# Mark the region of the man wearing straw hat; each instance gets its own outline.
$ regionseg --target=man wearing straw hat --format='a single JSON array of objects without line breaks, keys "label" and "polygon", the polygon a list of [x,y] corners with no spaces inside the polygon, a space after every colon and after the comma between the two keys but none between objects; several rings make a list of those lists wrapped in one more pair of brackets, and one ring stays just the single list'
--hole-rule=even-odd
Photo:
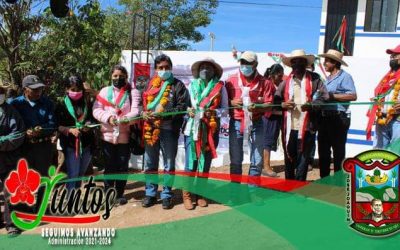
[{"label": "man wearing straw hat", "polygon": [[345,158],[345,154],[347,135],[350,125],[350,115],[349,105],[341,104],[341,102],[348,102],[357,100],[357,95],[352,76],[341,68],[341,66],[348,66],[346,62],[343,59],[343,53],[330,48],[327,52],[318,56],[325,58],[324,63],[325,70],[330,73],[325,84],[329,95],[328,103],[332,105],[324,105],[321,110],[318,129],[318,148],[320,172],[320,177],[323,178],[330,175],[331,151],[331,147],[333,152],[334,166],[334,172],[340,171],[342,162]]},{"label": "man wearing straw hat", "polygon": [[285,154],[285,179],[294,179],[302,181],[306,180],[309,158],[312,142],[315,137],[315,116],[318,109],[318,105],[328,99],[328,94],[324,85],[318,74],[306,70],[307,66],[311,65],[316,58],[312,55],[307,55],[303,49],[291,51],[290,55],[282,60],[285,65],[291,67],[292,71],[288,78],[279,85],[275,95],[276,98],[282,100],[283,116],[283,126],[282,137]]},{"label": "man wearing straw hat", "polygon": [[386,53],[390,55],[390,61],[389,63],[390,69],[382,79],[375,89],[373,100],[379,102],[375,105],[368,112],[369,119],[367,127],[367,140],[371,140],[371,134],[372,126],[376,120],[374,148],[387,149],[391,150],[397,153],[400,153],[400,97],[399,93],[400,89],[400,44],[395,49],[387,49]]},{"label": "man wearing straw hat", "polygon": [[[16,169],[17,163],[21,156],[21,145],[23,144],[25,136],[25,125],[19,113],[10,105],[6,101],[6,93],[4,88],[0,85],[0,181],[4,184],[7,177],[12,170]],[[21,231],[14,226],[10,217],[10,209],[12,209],[8,201],[8,196],[3,188],[4,196],[4,217],[7,231],[9,235],[18,235]]]}]

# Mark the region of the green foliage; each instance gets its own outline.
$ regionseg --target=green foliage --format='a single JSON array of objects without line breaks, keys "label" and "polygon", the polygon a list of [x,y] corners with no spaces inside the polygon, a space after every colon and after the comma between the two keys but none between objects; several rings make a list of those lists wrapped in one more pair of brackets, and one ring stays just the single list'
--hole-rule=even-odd
[{"label": "green foliage", "polygon": [[[381,174],[380,170],[379,169],[375,169],[374,172],[374,176],[380,176]],[[372,180],[371,179],[371,181],[372,181]]]},{"label": "green foliage", "polygon": [[59,94],[64,89],[61,85],[62,80],[73,74],[78,74],[98,88],[107,83],[110,78],[110,68],[120,60],[122,44],[114,34],[112,28],[116,23],[118,19],[117,13],[108,15],[105,11],[101,10],[99,2],[95,0],[91,0],[82,5],[77,4],[73,15],[60,19],[54,17],[49,8],[45,12],[45,17],[42,28],[46,31],[46,35],[42,37],[32,44],[31,58],[39,68],[44,69],[45,73],[42,77],[49,80],[53,85],[51,88],[51,95]]},{"label": "green foliage", "polygon": [[[42,11],[32,10],[33,6],[46,6],[42,0],[24,0],[12,5],[0,1],[0,49],[0,78],[19,85],[23,76],[30,74],[37,74],[50,86],[49,91],[50,96],[56,97],[65,92],[61,81],[73,74],[79,74],[96,89],[109,84],[111,67],[120,61],[122,49],[131,49],[132,12],[144,15],[154,13],[162,17],[161,36],[162,41],[161,48],[181,50],[189,48],[189,42],[197,42],[203,39],[202,34],[195,29],[199,27],[205,27],[211,22],[210,18],[218,4],[217,0],[204,1],[200,0],[170,0],[166,1],[156,0],[120,0],[120,4],[126,9],[102,9],[98,0],[70,0],[71,11],[70,15],[64,18],[55,18],[48,7]],[[156,48],[155,40],[158,27],[153,27],[150,33],[151,37],[151,47]],[[136,49],[144,49],[146,45],[142,42],[136,42]],[[142,41],[143,35],[138,32],[137,40]],[[138,22],[138,29],[143,27]]]},{"label": "green foliage", "polygon": [[[205,27],[211,23],[211,15],[215,13],[215,10],[218,5],[218,0],[210,0],[206,1],[202,0],[170,0],[166,1],[162,0],[120,0],[119,3],[126,7],[126,11],[129,13],[138,13],[146,16],[149,13],[153,13],[161,17],[162,21],[161,26],[161,49],[180,50],[190,49],[189,42],[198,42],[204,39],[204,37],[200,32],[196,30],[199,27]],[[150,44],[151,48],[156,48],[157,44],[157,33],[154,29],[151,33],[152,38]],[[130,29],[124,31],[128,34],[132,33]],[[138,40],[142,42],[142,37],[138,36]],[[144,49],[144,46],[136,48],[139,49]],[[141,30],[138,28],[137,33]],[[157,19],[154,23],[156,24]]]},{"label": "green foliage", "polygon": [[360,178],[364,177],[363,176],[363,173],[360,169],[357,173],[357,177]]},{"label": "green foliage", "polygon": [[25,74],[30,73],[30,69],[25,68],[26,64],[21,66],[22,62],[29,60],[27,44],[32,41],[34,36],[38,34],[40,30],[40,24],[42,17],[37,13],[31,13],[31,7],[41,2],[41,0],[26,0],[22,1],[18,1],[14,4],[8,4],[4,1],[0,1],[0,76],[3,81],[17,85],[21,83],[22,76]]}]

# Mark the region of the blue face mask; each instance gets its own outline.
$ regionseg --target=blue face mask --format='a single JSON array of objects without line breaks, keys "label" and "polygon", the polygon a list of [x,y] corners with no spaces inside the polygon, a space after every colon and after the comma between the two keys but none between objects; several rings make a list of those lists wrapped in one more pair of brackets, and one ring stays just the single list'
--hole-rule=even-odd
[{"label": "blue face mask", "polygon": [[240,68],[240,70],[244,76],[248,76],[247,77],[253,74],[254,70],[252,65],[241,65]]},{"label": "blue face mask", "polygon": [[172,74],[172,71],[170,70],[160,70],[162,71],[158,71],[158,75],[161,79],[166,80],[170,78]]}]

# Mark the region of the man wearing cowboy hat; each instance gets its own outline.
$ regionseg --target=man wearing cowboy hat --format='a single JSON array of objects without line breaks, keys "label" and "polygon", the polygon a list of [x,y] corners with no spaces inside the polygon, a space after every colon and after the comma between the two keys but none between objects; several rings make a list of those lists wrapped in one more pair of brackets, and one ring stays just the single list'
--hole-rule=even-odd
[{"label": "man wearing cowboy hat", "polygon": [[[240,57],[240,67],[238,73],[229,77],[226,82],[226,87],[228,95],[230,110],[229,139],[230,167],[230,172],[232,181],[240,181],[242,173],[243,149],[243,145],[245,129],[249,130],[250,163],[249,176],[257,177],[260,176],[263,168],[263,121],[262,117],[268,108],[255,107],[255,104],[272,103],[273,97],[273,87],[271,82],[267,81],[263,76],[258,73],[257,68],[258,63],[257,56],[254,52],[246,51]],[[258,178],[252,178],[250,182],[257,182]]]},{"label": "man wearing cowboy hat", "polygon": [[324,85],[318,74],[306,70],[307,66],[311,65],[316,58],[312,55],[307,55],[304,50],[293,50],[290,55],[282,60],[285,65],[291,67],[292,71],[288,78],[279,85],[275,95],[276,98],[282,100],[283,116],[284,116],[282,136],[285,154],[285,175],[286,179],[294,179],[302,181],[306,181],[308,163],[310,159],[310,154],[312,142],[315,137],[315,120],[316,112],[319,108],[318,105],[328,98],[328,94]]},{"label": "man wearing cowboy hat", "polygon": [[[371,132],[372,126],[376,121],[375,133],[374,148],[378,148],[383,149],[387,148],[400,154],[399,144],[400,142],[400,97],[399,93],[400,89],[400,44],[395,49],[387,49],[386,53],[390,55],[389,71],[382,79],[375,89],[373,100],[377,102],[368,113],[369,119],[367,127],[367,140],[371,140]],[[381,102],[386,102],[385,104],[378,104]],[[388,104],[387,102],[391,102],[394,104]]]},{"label": "man wearing cowboy hat", "polygon": [[325,84],[329,95],[328,103],[332,103],[332,105],[327,105],[323,106],[320,115],[318,130],[318,148],[320,172],[320,177],[323,178],[330,175],[331,151],[331,147],[333,152],[334,166],[334,172],[340,171],[342,162],[345,158],[345,154],[347,135],[350,124],[350,114],[349,105],[340,104],[343,102],[355,101],[357,97],[355,86],[351,75],[342,69],[341,66],[348,66],[346,62],[343,59],[343,53],[332,49],[327,52],[318,56],[325,58],[324,63],[325,70],[330,73]]},{"label": "man wearing cowboy hat", "polygon": [[[190,103],[188,106],[189,116],[184,130],[185,152],[185,171],[190,172],[198,172],[198,177],[206,177],[210,169],[212,159],[217,157],[216,149],[218,145],[219,137],[219,118],[217,114],[217,110],[221,105],[223,97],[227,95],[224,87],[224,83],[220,80],[223,72],[222,67],[211,58],[206,58],[194,63],[191,68],[194,79],[192,81],[189,87]],[[189,210],[194,209],[190,192],[186,191],[191,185],[193,181],[189,180],[187,184],[186,189],[182,191],[184,207]],[[199,195],[196,196],[196,204],[201,207],[206,207],[208,204],[207,200]],[[201,182],[197,181],[196,186],[200,183],[205,184],[206,180]]]}]

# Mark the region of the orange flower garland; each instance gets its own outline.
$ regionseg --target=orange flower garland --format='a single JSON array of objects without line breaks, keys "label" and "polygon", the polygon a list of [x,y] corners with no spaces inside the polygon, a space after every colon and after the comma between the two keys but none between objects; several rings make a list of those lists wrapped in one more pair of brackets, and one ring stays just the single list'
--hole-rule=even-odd
[{"label": "orange flower garland", "polygon": [[[158,141],[160,132],[161,119],[159,118],[152,121],[145,121],[144,124],[144,138],[146,143],[152,146]],[[168,101],[168,97],[170,93],[172,87],[168,85],[165,90],[159,104],[160,104],[161,108],[160,106],[155,112],[163,112],[166,105],[167,105]],[[162,82],[161,78],[157,76],[152,79],[151,84],[151,88],[158,88],[160,87]],[[152,95],[148,95],[147,98],[147,102],[150,103],[154,101],[156,96]]]},{"label": "orange flower garland", "polygon": [[[384,100],[384,98],[380,98],[376,114],[377,118],[377,123],[380,125],[386,125],[392,120],[394,113],[395,115],[395,109],[394,111],[393,107],[389,107],[387,113],[386,117],[383,117],[382,109]],[[400,80],[398,80],[395,84],[392,98],[391,99],[392,102],[397,102],[398,100],[400,88]]]}]

